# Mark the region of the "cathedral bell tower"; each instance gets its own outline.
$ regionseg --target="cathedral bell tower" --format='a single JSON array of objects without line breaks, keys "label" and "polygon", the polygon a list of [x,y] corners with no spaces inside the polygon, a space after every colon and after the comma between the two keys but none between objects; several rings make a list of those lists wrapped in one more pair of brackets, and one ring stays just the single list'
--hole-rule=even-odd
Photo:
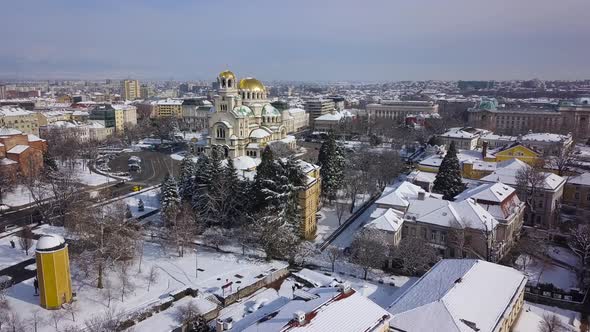
[{"label": "cathedral bell tower", "polygon": [[238,83],[235,74],[229,70],[225,70],[219,74],[217,78],[218,87],[218,95],[214,98],[215,102],[215,108],[216,112],[226,112],[233,109],[236,105],[237,106],[241,105],[237,87]]}]

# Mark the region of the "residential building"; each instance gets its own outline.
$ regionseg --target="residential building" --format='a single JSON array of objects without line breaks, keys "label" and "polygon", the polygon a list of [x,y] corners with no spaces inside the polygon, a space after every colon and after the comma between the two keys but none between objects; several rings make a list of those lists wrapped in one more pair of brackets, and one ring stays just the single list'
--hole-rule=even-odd
[{"label": "residential building", "polygon": [[452,128],[448,130],[444,133],[437,136],[443,145],[448,148],[454,142],[456,149],[475,150],[478,146],[480,138],[483,134],[489,133],[488,131],[470,127],[465,127],[461,128]]},{"label": "residential building", "polygon": [[33,112],[20,108],[11,107],[7,106],[2,106],[4,107],[0,107],[0,127],[13,128],[28,134],[39,135],[39,124],[37,115]]},{"label": "residential building", "polygon": [[85,123],[79,123],[75,121],[57,121],[46,126],[40,128],[41,137],[48,137],[52,131],[59,131],[59,135],[68,135],[73,138],[74,138],[81,142],[94,141],[103,141],[115,133],[115,127],[105,127],[103,123],[99,121],[89,121]]},{"label": "residential building", "polygon": [[[385,332],[389,330],[389,322],[391,315],[385,310],[351,287],[347,284],[340,284],[336,287],[329,287],[313,288],[305,290],[296,290],[292,299],[281,297],[266,304],[254,312],[233,323],[233,331],[253,332],[258,331],[289,331],[324,332],[328,331],[349,332],[365,331],[370,332]],[[223,321],[218,321],[217,331],[226,331],[223,327]]]},{"label": "residential building", "polygon": [[455,201],[461,201],[470,199],[482,207],[487,211],[499,222],[497,234],[498,239],[502,239],[502,245],[498,247],[499,253],[502,256],[512,248],[518,240],[522,229],[525,210],[525,203],[518,198],[517,192],[514,188],[499,182],[497,183],[488,183],[480,185],[474,188],[468,189],[455,197]]},{"label": "residential building", "polygon": [[207,152],[213,145],[222,146],[226,156],[233,158],[245,155],[254,158],[259,158],[263,149],[271,141],[282,141],[291,147],[295,147],[295,140],[293,136],[288,135],[288,124],[292,121],[287,112],[280,112],[268,102],[266,87],[257,79],[249,77],[238,80],[233,72],[226,70],[219,74],[217,81],[219,87],[218,94],[214,98],[214,110],[210,115],[209,120],[208,143],[206,147]]},{"label": "residential building", "polygon": [[579,219],[586,221],[590,216],[590,173],[583,173],[579,175],[569,177],[564,187],[563,198],[563,213],[569,212]]},{"label": "residential building", "polygon": [[72,117],[73,111],[38,111],[36,113],[38,120],[39,127],[43,127],[58,121],[71,121]]},{"label": "residential building", "polygon": [[[538,226],[546,228],[554,228],[558,218],[566,179],[550,172],[541,172],[542,181],[533,187],[530,183],[527,189],[527,193],[532,193],[532,197],[523,197],[525,193],[519,193],[519,197],[523,200],[527,202],[524,218],[524,224],[531,226]],[[532,167],[517,159],[512,159],[502,163],[502,167],[481,178],[480,181],[492,183],[501,182],[507,185],[518,188],[518,173],[527,168]]]},{"label": "residential building", "polygon": [[305,105],[304,107],[305,111],[309,114],[309,124],[313,126],[315,119],[322,115],[329,114],[335,110],[335,104],[333,100],[329,99],[323,99],[319,98],[317,99],[312,99],[305,101]]},{"label": "residential building", "polygon": [[6,85],[2,84],[0,84],[0,100],[5,99],[7,98],[6,93]]},{"label": "residential building", "polygon": [[172,117],[181,118],[183,114],[183,110],[182,106],[184,101],[181,99],[177,99],[168,98],[161,100],[156,101],[156,117]]},{"label": "residential building", "polygon": [[122,89],[121,94],[123,99],[126,100],[133,100],[141,98],[140,85],[138,80],[123,80],[121,84],[122,84]]},{"label": "residential building", "polygon": [[469,109],[469,125],[474,127],[483,128],[501,134],[513,135],[530,131],[537,132],[559,133],[557,134],[571,133],[574,137],[582,139],[590,137],[590,97],[583,97],[570,101],[562,101],[557,106],[552,108],[530,107],[519,107],[499,108],[496,99],[483,98],[474,108]]},{"label": "residential building", "polygon": [[374,122],[380,119],[388,119],[403,123],[405,120],[406,116],[410,115],[427,114],[438,113],[438,105],[431,101],[411,101],[389,100],[383,100],[379,103],[374,103],[366,105],[367,114],[370,121]]},{"label": "residential building", "polygon": [[519,142],[523,145],[539,153],[543,156],[558,155],[564,149],[570,147],[573,142],[572,134],[565,135],[546,133],[536,133],[530,132],[525,135],[514,136],[506,135],[501,135],[490,133],[485,134],[481,136],[479,145],[482,146],[485,142],[489,148],[493,149]]},{"label": "residential building", "polygon": [[148,85],[144,84],[143,83],[140,87],[140,98],[145,99],[152,97],[152,93],[151,89]]},{"label": "residential building", "polygon": [[10,176],[14,177],[18,174],[27,176],[36,174],[43,168],[43,154],[47,148],[47,142],[34,135],[23,133],[24,132],[11,128],[0,127],[0,169],[2,169],[2,176]]},{"label": "residential building", "polygon": [[203,130],[208,128],[208,117],[214,104],[203,98],[191,98],[189,99],[184,99],[182,106],[182,120],[180,125],[182,130],[199,131]]},{"label": "residential building", "polygon": [[316,118],[313,125],[315,131],[328,132],[332,130],[337,130],[343,122],[351,121],[354,119],[354,115],[350,111],[346,110],[340,111],[333,111],[330,113],[322,115]]},{"label": "residential building", "polygon": [[469,332],[473,331],[488,332],[509,332],[517,319],[524,303],[524,292],[527,280],[524,274],[512,268],[479,260],[467,259],[447,259],[439,262],[435,265],[423,276],[403,293],[387,310],[393,315],[390,324],[390,331],[451,332]]},{"label": "residential building", "polygon": [[111,104],[115,112],[115,129],[118,133],[124,131],[126,125],[130,125],[132,126],[137,124],[137,110],[136,106],[128,104]]}]

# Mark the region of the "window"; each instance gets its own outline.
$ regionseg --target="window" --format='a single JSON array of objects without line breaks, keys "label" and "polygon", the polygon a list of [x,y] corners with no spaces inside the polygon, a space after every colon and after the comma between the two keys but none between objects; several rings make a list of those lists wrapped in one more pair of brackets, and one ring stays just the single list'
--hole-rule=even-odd
[{"label": "window", "polygon": [[590,201],[590,193],[588,193],[587,196],[586,200],[587,198],[587,201]]},{"label": "window", "polygon": [[217,137],[218,138],[224,138],[226,137],[226,133],[224,128],[220,127],[218,127],[216,131]]},{"label": "window", "polygon": [[442,242],[446,242],[446,232],[441,232],[440,237],[440,241]]},{"label": "window", "polygon": [[427,232],[426,228],[421,228],[421,232],[422,236],[423,239],[427,239]]},{"label": "window", "polygon": [[412,227],[411,230],[411,235],[414,237],[416,237],[416,228]]},{"label": "window", "polygon": [[578,199],[579,201],[580,195],[577,191],[574,195],[574,197],[577,201]]},{"label": "window", "polygon": [[431,233],[431,241],[432,241],[436,242],[437,240],[437,231],[434,231],[434,229]]}]

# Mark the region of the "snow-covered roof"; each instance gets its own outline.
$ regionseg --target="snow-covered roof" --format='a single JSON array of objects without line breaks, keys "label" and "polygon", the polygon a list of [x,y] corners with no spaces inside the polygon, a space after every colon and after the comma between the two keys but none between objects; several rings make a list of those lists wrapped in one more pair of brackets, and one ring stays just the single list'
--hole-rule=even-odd
[{"label": "snow-covered roof", "polygon": [[249,137],[254,138],[263,138],[271,136],[271,134],[270,132],[266,130],[261,128],[257,128],[250,133]]},{"label": "snow-covered roof", "polygon": [[35,135],[31,134],[26,135],[28,136],[28,141],[31,142],[40,141],[44,141],[44,140]]},{"label": "snow-covered roof", "polygon": [[[530,166],[521,161],[517,162],[513,161],[508,163],[498,163],[496,171],[480,179],[481,181],[488,182],[501,182],[513,186],[517,186],[517,177],[520,170]],[[564,178],[553,173],[547,172],[542,172],[544,177],[543,182],[543,188],[549,190],[554,190],[566,183]],[[505,165],[505,168],[500,166]]]},{"label": "snow-covered roof", "polygon": [[262,110],[262,116],[280,116],[280,111],[270,104],[265,104]]},{"label": "snow-covered roof", "polygon": [[452,228],[466,228],[486,230],[491,230],[496,228],[498,221],[488,212],[472,200],[467,200],[455,202],[429,197],[423,199],[413,198],[409,200],[409,206],[405,215],[405,220],[414,221]]},{"label": "snow-covered roof", "polygon": [[514,188],[499,182],[497,183],[491,183],[483,184],[479,186],[465,191],[455,197],[455,200],[458,201],[464,200],[470,198],[476,199],[477,201],[481,200],[485,201],[501,203],[510,195],[515,192]]},{"label": "snow-covered roof", "polygon": [[344,110],[342,111],[335,111],[335,112],[322,115],[316,118],[314,121],[339,121],[343,118],[348,117],[353,117],[353,115],[350,111]]},{"label": "snow-covered roof", "polygon": [[512,268],[479,260],[465,259],[447,259],[439,262],[426,274],[414,284],[389,307],[388,311],[394,315],[390,322],[391,327],[398,330],[429,332],[441,331],[450,332],[499,331],[499,325],[511,311],[511,307],[518,301],[518,296],[526,284],[526,277],[520,272]]},{"label": "snow-covered roof", "polygon": [[[263,331],[299,331],[314,332],[336,331],[343,332],[370,331],[389,321],[390,314],[379,306],[353,289],[349,289],[348,293],[343,293],[335,287],[309,289],[308,293],[316,296],[313,298],[309,297],[305,300],[296,299],[284,303],[281,298],[275,300],[283,305],[242,330],[246,332]],[[294,314],[299,311],[305,314],[305,323],[301,325],[294,323]],[[264,306],[273,305],[272,301]]]},{"label": "snow-covered roof", "polygon": [[[409,204],[409,197],[417,197],[419,192],[425,191],[420,187],[409,182],[403,181],[387,188],[382,195],[376,202],[376,204],[389,206],[394,207],[407,207]],[[430,193],[424,193],[428,195]]]},{"label": "snow-covered roof", "polygon": [[233,159],[234,167],[238,170],[248,170],[256,168],[260,163],[261,159],[257,158],[253,158],[248,156],[240,156]]},{"label": "snow-covered roof", "polygon": [[418,182],[433,183],[436,177],[436,173],[426,172],[424,172],[419,170],[415,170],[408,174],[407,179],[410,181]]},{"label": "snow-covered roof", "polygon": [[36,250],[50,250],[54,248],[58,247],[65,243],[65,242],[64,238],[59,235],[53,234],[49,234],[43,236],[38,239],[36,246]]},{"label": "snow-covered roof", "polygon": [[570,177],[568,180],[568,184],[579,185],[583,185],[590,186],[590,173],[583,173],[574,177]]},{"label": "snow-covered roof", "polygon": [[319,166],[305,161],[300,159],[299,159],[295,161],[297,162],[297,163],[300,167],[303,173],[308,173],[314,170],[319,169]]},{"label": "snow-covered roof", "polygon": [[483,130],[481,130],[473,128],[451,128],[446,132],[442,134],[439,135],[439,137],[457,138],[466,139],[471,139],[478,138]]},{"label": "snow-covered roof", "polygon": [[[472,150],[458,150],[457,155],[457,159],[458,157],[460,163],[469,162],[483,161],[482,159],[482,155],[480,151]],[[420,165],[434,167],[439,167],[443,159],[446,154],[434,154],[430,156],[419,162]]]},{"label": "snow-covered roof", "polygon": [[299,108],[290,108],[289,110],[288,108],[288,113],[292,115],[295,114],[299,113],[303,113],[307,112],[303,109]]},{"label": "snow-covered roof", "polygon": [[17,162],[8,158],[0,158],[0,165],[8,165],[17,164]]},{"label": "snow-covered roof", "polygon": [[527,134],[522,136],[520,140],[523,141],[529,141],[550,142],[562,142],[571,139],[571,135],[564,135],[549,133],[529,133]]},{"label": "snow-covered roof", "polygon": [[0,130],[0,136],[9,136],[22,134],[22,132],[16,129],[11,128],[1,127]]},{"label": "snow-covered roof", "polygon": [[15,146],[11,148],[11,149],[7,151],[7,153],[12,154],[20,154],[22,153],[30,147],[26,145],[15,145]]},{"label": "snow-covered roof", "polygon": [[0,107],[0,116],[22,116],[31,115],[34,113],[32,112],[21,108],[17,108],[9,106],[2,106],[4,107]]},{"label": "snow-covered roof", "polygon": [[397,232],[403,224],[403,213],[390,208],[385,211],[385,213],[366,224],[364,227],[369,228],[381,230],[388,232]]},{"label": "snow-covered roof", "polygon": [[182,99],[176,99],[166,98],[168,99],[159,100],[157,101],[157,105],[182,105],[183,101]]}]

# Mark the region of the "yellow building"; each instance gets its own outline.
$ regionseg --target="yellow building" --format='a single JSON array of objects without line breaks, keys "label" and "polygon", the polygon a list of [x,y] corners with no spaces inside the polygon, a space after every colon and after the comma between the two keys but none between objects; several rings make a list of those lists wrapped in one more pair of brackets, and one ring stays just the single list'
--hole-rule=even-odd
[{"label": "yellow building", "polygon": [[123,80],[122,83],[122,98],[124,98],[124,100],[133,100],[141,98],[140,93],[140,85],[138,80]]},{"label": "yellow building", "polygon": [[57,309],[61,308],[62,304],[72,301],[72,293],[68,249],[67,245],[62,237],[57,235],[44,235],[37,241],[36,252],[37,276],[39,284],[40,300],[40,304],[43,308],[50,309]]},{"label": "yellow building", "polygon": [[179,99],[174,99],[168,98],[163,100],[159,100],[156,105],[156,117],[175,117],[179,118],[182,117],[183,112],[182,108],[183,100]]},{"label": "yellow building", "polygon": [[136,106],[124,104],[111,104],[115,111],[115,130],[118,132],[123,132],[126,124],[129,125],[137,125],[137,110]]},{"label": "yellow building", "polygon": [[321,188],[320,167],[316,165],[300,160],[298,161],[305,175],[305,189],[299,193],[299,203],[301,211],[301,217],[302,221],[301,226],[301,231],[304,238],[308,240],[314,239],[316,235],[317,225],[317,221],[316,214],[319,208],[319,205],[321,193]]},{"label": "yellow building", "polygon": [[540,160],[541,154],[525,146],[518,142],[493,150],[488,151],[485,145],[482,153],[484,156],[484,161],[495,162],[500,162],[508,160],[515,158],[520,160],[530,165],[534,165]]},{"label": "yellow building", "polygon": [[39,123],[37,114],[33,112],[21,108],[17,108],[10,106],[2,106],[0,109],[0,127],[5,127],[19,130],[27,134],[39,135]]}]

